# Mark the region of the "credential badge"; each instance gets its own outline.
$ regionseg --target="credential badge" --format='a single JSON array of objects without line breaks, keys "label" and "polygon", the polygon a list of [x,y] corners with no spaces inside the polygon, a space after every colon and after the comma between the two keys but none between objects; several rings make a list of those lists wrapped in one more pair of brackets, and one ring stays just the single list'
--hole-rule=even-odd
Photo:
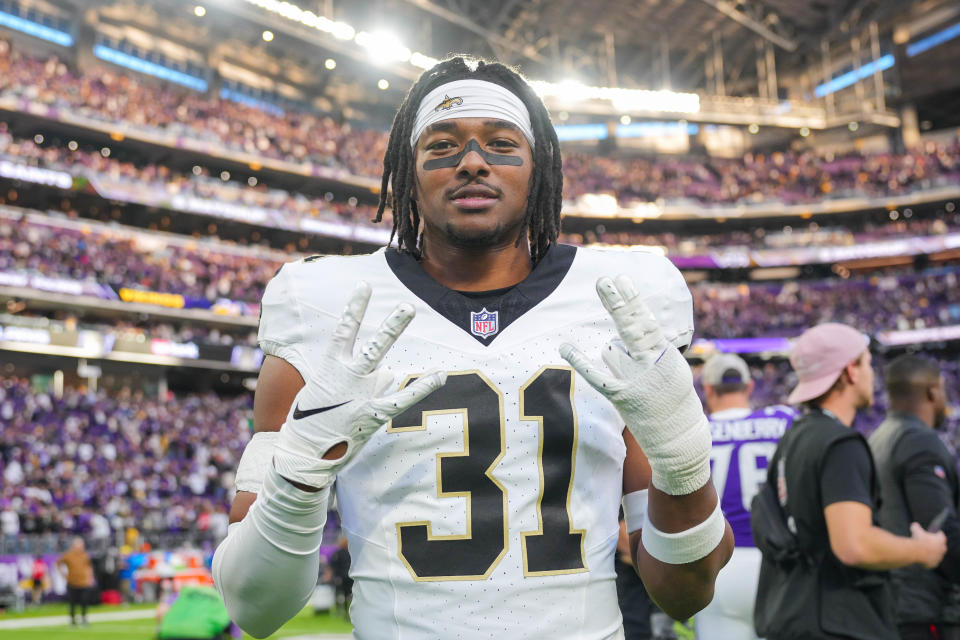
[{"label": "credential badge", "polygon": [[499,330],[498,315],[499,311],[489,311],[484,307],[480,312],[471,312],[471,333],[476,336],[483,338],[496,334]]}]

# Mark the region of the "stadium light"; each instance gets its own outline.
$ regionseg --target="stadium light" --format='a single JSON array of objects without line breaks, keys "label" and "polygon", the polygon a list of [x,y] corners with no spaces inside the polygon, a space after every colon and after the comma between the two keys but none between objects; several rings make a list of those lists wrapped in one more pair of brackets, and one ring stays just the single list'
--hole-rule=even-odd
[{"label": "stadium light", "polygon": [[585,124],[561,125],[555,126],[555,130],[560,141],[581,141],[606,139],[609,135],[609,131],[607,125],[602,123],[587,123]]},{"label": "stadium light", "polygon": [[[249,4],[303,25],[332,35],[338,39],[349,40],[368,51],[376,63],[402,62],[423,70],[429,69],[438,63],[439,59],[411,49],[402,44],[394,35],[359,31],[347,23],[334,21],[301,8],[290,2],[279,0],[244,0]],[[700,102],[698,94],[667,91],[654,91],[588,86],[578,82],[552,83],[535,81],[530,83],[541,97],[554,97],[575,102],[591,99],[608,100],[621,112],[642,111],[696,113],[700,111]]]},{"label": "stadium light", "polygon": [[280,116],[284,115],[284,110],[276,104],[268,101],[255,98],[242,92],[233,90],[226,87],[222,87],[219,93],[220,97],[235,102],[248,105],[272,114]]},{"label": "stadium light", "polygon": [[677,122],[655,121],[653,122],[640,122],[618,125],[616,129],[616,136],[619,138],[626,138],[665,137],[681,135],[696,135],[699,131],[699,126],[694,124],[683,122]]},{"label": "stadium light", "polygon": [[417,52],[412,52],[410,59],[410,64],[424,70],[429,69],[436,65],[439,61],[439,59]]},{"label": "stadium light", "polygon": [[111,63],[128,68],[143,74],[149,75],[193,89],[200,92],[205,92],[209,86],[206,80],[170,68],[123,52],[100,44],[94,46],[93,52],[96,57]]},{"label": "stadium light", "polygon": [[394,34],[382,32],[372,33],[361,31],[356,34],[354,41],[368,51],[374,63],[380,65],[395,62],[408,62],[412,55],[410,49],[402,45]]},{"label": "stadium light", "polygon": [[290,2],[275,0],[245,0],[249,3],[290,20],[331,35],[340,40],[353,40],[359,45],[369,50],[376,60],[384,60],[388,62],[404,62],[421,69],[429,69],[440,60],[419,52],[413,52],[388,33],[386,38],[381,40],[380,34],[359,33],[352,25],[339,21],[334,21],[299,7]]},{"label": "stadium light", "polygon": [[196,5],[194,8],[194,12],[195,16],[200,17],[204,17],[206,14],[206,8],[201,5]]},{"label": "stadium light", "polygon": [[814,91],[816,97],[820,98],[852,85],[862,79],[868,77],[878,71],[883,71],[894,66],[895,60],[893,54],[887,54],[858,68],[843,74],[835,78],[816,87]]},{"label": "stadium light", "polygon": [[265,42],[269,42],[273,41],[274,37],[274,35],[272,31],[268,30],[264,30],[262,34],[262,38]]},{"label": "stadium light", "polygon": [[930,49],[959,36],[960,36],[960,23],[957,23],[941,31],[910,45],[906,49],[906,53],[908,57],[913,57]]},{"label": "stadium light", "polygon": [[356,31],[351,25],[343,22],[330,20],[324,16],[320,16],[308,10],[304,10],[289,2],[274,0],[245,0],[250,3],[272,13],[277,14],[287,19],[332,35],[340,40],[350,40],[354,38]]},{"label": "stadium light", "polygon": [[386,90],[389,88],[390,84],[388,80],[384,79],[380,79],[377,84],[377,85],[380,90]]},{"label": "stadium light", "polygon": [[697,94],[663,90],[655,91],[589,86],[575,81],[567,80],[560,83],[553,83],[541,81],[531,81],[530,84],[536,93],[542,97],[552,97],[568,102],[579,102],[587,100],[605,100],[610,102],[614,108],[622,112],[635,112],[639,111],[696,113],[700,111],[700,100]]},{"label": "stadium light", "polygon": [[15,30],[68,48],[74,44],[74,39],[69,33],[52,28],[20,17],[0,10],[0,26]]},{"label": "stadium light", "polygon": [[335,69],[337,65],[336,61],[332,58],[327,58],[324,63],[325,68],[329,70],[333,70]]}]

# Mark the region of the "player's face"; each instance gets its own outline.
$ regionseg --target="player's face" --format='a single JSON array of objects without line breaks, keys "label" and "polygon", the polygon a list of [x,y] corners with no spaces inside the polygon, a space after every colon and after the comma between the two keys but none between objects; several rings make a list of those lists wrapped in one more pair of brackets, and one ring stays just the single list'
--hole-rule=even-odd
[{"label": "player's face", "polygon": [[414,156],[416,176],[414,195],[429,247],[431,239],[464,248],[498,247],[515,242],[520,231],[530,187],[533,165],[531,146],[519,129],[508,122],[486,118],[463,118],[440,121],[427,128],[417,143]]}]

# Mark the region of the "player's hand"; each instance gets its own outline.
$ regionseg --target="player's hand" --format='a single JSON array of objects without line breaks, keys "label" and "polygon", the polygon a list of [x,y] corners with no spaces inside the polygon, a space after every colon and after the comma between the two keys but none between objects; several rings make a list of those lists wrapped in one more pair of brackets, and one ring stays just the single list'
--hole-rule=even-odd
[{"label": "player's hand", "polygon": [[922,527],[919,523],[913,522],[910,527],[911,537],[917,544],[919,557],[918,562],[928,569],[933,569],[940,565],[947,550],[947,540],[945,534],[941,531],[933,532],[929,532]]},{"label": "player's hand", "polygon": [[594,388],[612,402],[648,458],[653,473],[652,482],[660,490],[673,495],[685,495],[702,487],[709,479],[709,454],[711,439],[708,424],[695,390],[689,366],[676,347],[666,340],[656,319],[641,299],[630,277],[620,275],[615,281],[608,277],[599,278],[596,287],[601,301],[612,318],[620,339],[611,341],[601,354],[608,370],[603,370],[572,345],[563,343],[559,353]]},{"label": "player's hand", "polygon": [[[314,488],[323,488],[332,484],[338,471],[357,453],[378,428],[444,384],[447,375],[438,370],[424,375],[400,391],[385,393],[393,386],[394,376],[387,369],[378,367],[383,357],[414,317],[415,309],[406,302],[397,306],[368,341],[354,354],[356,338],[372,292],[369,284],[361,281],[356,287],[321,359],[315,366],[316,375],[310,379],[296,396],[286,420],[280,431],[274,452],[273,465],[278,474],[287,480]],[[324,459],[325,455],[341,442],[346,445],[346,453],[334,459]]]}]

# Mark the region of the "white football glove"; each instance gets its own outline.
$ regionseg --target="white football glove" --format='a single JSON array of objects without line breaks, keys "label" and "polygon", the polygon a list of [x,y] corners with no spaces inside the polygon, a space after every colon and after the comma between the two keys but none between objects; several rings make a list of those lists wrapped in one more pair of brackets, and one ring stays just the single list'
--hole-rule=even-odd
[{"label": "white football glove", "polygon": [[[435,371],[424,375],[402,390],[383,395],[393,385],[394,375],[385,369],[378,369],[378,364],[415,315],[415,309],[408,303],[399,304],[355,356],[353,352],[358,331],[371,295],[370,285],[361,281],[355,289],[320,362],[316,363],[316,375],[309,380],[295,398],[287,418],[279,433],[273,456],[273,467],[286,480],[316,488],[328,487],[332,484],[338,471],[348,463],[378,428],[444,384],[446,380],[445,372]],[[343,456],[330,460],[322,458],[333,446],[343,442],[348,446]]]},{"label": "white football glove", "polygon": [[672,495],[686,495],[704,486],[710,477],[709,458],[711,439],[709,425],[694,387],[690,368],[678,349],[665,339],[658,322],[639,296],[631,279],[621,274],[615,281],[607,277],[600,278],[596,285],[601,301],[613,320],[620,338],[609,343],[603,353],[603,359],[612,374],[603,372],[573,345],[561,344],[560,354],[592,386],[612,402],[648,458],[652,471],[652,483],[660,490]]}]

